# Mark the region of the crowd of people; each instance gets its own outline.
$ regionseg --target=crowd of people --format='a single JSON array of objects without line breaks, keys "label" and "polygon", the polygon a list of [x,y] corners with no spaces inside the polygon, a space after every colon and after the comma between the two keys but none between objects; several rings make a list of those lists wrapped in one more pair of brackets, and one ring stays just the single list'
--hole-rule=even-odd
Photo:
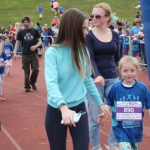
[{"label": "crowd of people", "polygon": [[[42,28],[37,21],[34,26],[29,16],[22,18],[21,23],[16,23],[15,27],[11,24],[8,32],[4,28],[0,28],[0,35],[2,42],[0,42],[0,100],[5,100],[2,91],[2,86],[4,75],[4,69],[7,65],[7,74],[9,77],[12,64],[12,53],[15,60],[20,56],[22,57],[22,68],[24,71],[24,84],[25,92],[30,92],[30,89],[37,90],[36,83],[39,72],[38,51],[45,54],[44,68],[48,102],[46,111],[45,122],[45,126],[48,139],[51,150],[66,150],[66,142],[67,128],[69,128],[73,143],[74,150],[88,150],[90,140],[92,146],[92,150],[102,150],[100,143],[101,136],[100,133],[100,126],[104,124],[107,117],[112,117],[112,125],[108,140],[108,150],[138,150],[140,141],[142,143],[143,131],[144,107],[147,108],[150,116],[150,93],[146,85],[136,80],[141,59],[143,59],[146,67],[146,57],[144,37],[144,24],[142,20],[142,16],[138,11],[132,27],[128,21],[120,20],[114,12],[112,15],[111,7],[106,3],[101,3],[97,4],[93,7],[91,16],[87,16],[82,12],[75,8],[71,8],[65,11],[58,11],[61,6],[56,0],[51,0],[50,5],[55,15],[50,27],[46,23]],[[76,113],[82,113],[79,122],[75,123],[72,116]],[[38,9],[40,19],[42,19],[42,13],[43,9],[41,4]],[[61,22],[56,15],[60,12],[61,16]],[[30,66],[33,73],[30,76]],[[62,119],[65,124],[60,124]]]}]

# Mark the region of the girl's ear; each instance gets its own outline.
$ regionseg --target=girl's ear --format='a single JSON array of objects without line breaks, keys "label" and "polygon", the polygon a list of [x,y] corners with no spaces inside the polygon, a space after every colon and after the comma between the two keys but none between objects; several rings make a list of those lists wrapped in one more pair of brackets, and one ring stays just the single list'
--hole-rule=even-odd
[{"label": "girl's ear", "polygon": [[119,75],[121,75],[121,72],[119,68],[117,68]]}]

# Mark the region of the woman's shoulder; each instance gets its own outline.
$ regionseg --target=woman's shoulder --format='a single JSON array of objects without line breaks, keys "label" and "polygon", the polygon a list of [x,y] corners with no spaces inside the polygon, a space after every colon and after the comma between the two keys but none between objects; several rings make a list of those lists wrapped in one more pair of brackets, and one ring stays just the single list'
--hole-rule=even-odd
[{"label": "woman's shoulder", "polygon": [[115,31],[111,29],[109,30],[111,31],[113,35],[117,35],[119,34]]},{"label": "woman's shoulder", "polygon": [[89,30],[87,36],[86,34],[86,38],[92,38],[94,35],[92,30]]},{"label": "woman's shoulder", "polygon": [[111,29],[110,29],[112,33],[113,37],[113,38],[118,39],[119,39],[119,36],[117,32]]}]

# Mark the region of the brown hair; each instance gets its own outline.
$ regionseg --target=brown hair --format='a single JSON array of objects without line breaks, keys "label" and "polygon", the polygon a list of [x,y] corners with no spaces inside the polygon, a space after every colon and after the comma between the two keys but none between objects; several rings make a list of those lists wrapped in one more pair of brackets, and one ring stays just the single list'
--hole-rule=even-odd
[{"label": "brown hair", "polygon": [[113,21],[112,12],[111,8],[107,3],[103,2],[98,4],[97,4],[93,7],[96,8],[101,8],[105,11],[105,15],[109,17],[109,21],[108,19],[107,24],[111,24]]},{"label": "brown hair", "polygon": [[[84,67],[87,63],[91,68],[91,63],[88,52],[86,46],[85,38],[83,34],[83,24],[87,17],[84,13],[79,10],[75,8],[71,8],[71,9],[66,10],[64,14],[62,15],[60,23],[60,27],[59,30],[58,35],[54,43],[55,44],[61,43],[64,45],[70,46],[72,49],[72,55],[73,61],[77,67],[78,70],[80,74],[83,78],[86,78],[84,70]],[[86,61],[83,61],[84,60]]]},{"label": "brown hair", "polygon": [[31,22],[31,21],[30,17],[26,16],[27,17],[22,18],[21,22],[24,23],[24,21]]}]

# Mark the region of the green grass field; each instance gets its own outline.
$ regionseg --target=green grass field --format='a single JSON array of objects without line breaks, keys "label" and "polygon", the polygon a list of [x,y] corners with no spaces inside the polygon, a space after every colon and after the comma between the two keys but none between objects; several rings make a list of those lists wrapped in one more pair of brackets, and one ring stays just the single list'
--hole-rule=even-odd
[{"label": "green grass field", "polygon": [[[42,25],[41,26],[45,24],[46,22],[49,26],[50,25],[53,17],[54,17],[54,13],[51,11],[50,4],[50,0],[1,0],[0,9],[0,26],[4,26],[7,30],[10,24],[14,24],[16,22],[20,22],[21,18],[25,16],[30,16],[31,18],[33,23],[38,22]],[[134,8],[138,1],[136,0],[105,0],[111,7],[113,12],[116,12],[121,21],[123,17],[125,20],[129,20],[131,24],[132,23],[135,17],[137,10]],[[58,0],[58,1],[65,9],[72,8],[77,8],[81,10],[87,14],[88,15],[90,15],[92,10],[92,7],[96,4],[100,2],[105,2],[102,0]],[[43,19],[41,20],[39,19],[37,10],[37,6],[41,4],[42,5],[44,9],[43,14]]]}]

